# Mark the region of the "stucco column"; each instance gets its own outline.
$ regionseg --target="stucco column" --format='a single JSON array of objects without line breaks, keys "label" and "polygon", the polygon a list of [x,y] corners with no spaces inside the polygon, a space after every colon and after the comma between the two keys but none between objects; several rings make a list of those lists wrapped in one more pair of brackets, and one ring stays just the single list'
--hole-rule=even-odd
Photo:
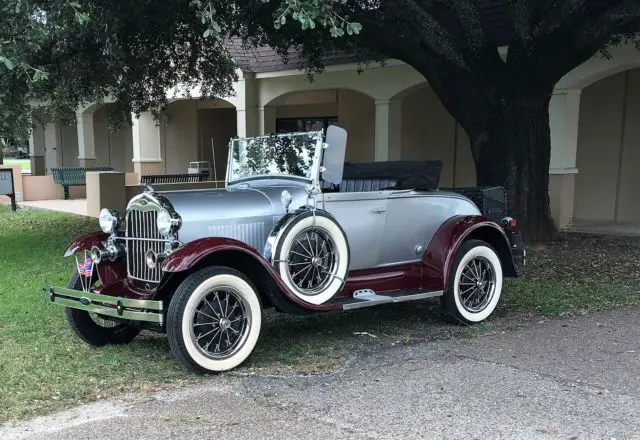
[{"label": "stucco column", "polygon": [[45,155],[45,161],[46,171],[49,175],[52,168],[62,167],[62,139],[60,125],[56,122],[47,122],[44,127]]},{"label": "stucco column", "polygon": [[581,90],[556,90],[553,94],[549,108],[551,140],[551,152],[549,190],[552,216],[556,225],[560,229],[565,229],[571,225],[574,215],[574,196],[575,176],[578,171],[576,167],[576,160],[578,140],[580,105]]},{"label": "stucco column", "polygon": [[375,100],[375,161],[380,161],[401,160],[401,101],[397,100]]},{"label": "stucco column", "polygon": [[134,170],[139,176],[153,174],[161,174],[165,173],[165,165],[162,156],[165,140],[165,131],[162,124],[157,124],[152,114],[148,112],[140,115],[139,119],[133,114],[132,135]]},{"label": "stucco column", "polygon": [[45,162],[45,130],[44,126],[37,122],[34,122],[29,139],[29,151],[31,166],[31,175],[43,175],[46,173]]},{"label": "stucco column", "polygon": [[86,109],[88,110],[79,110],[76,112],[78,143],[79,161],[80,167],[91,167],[95,166],[96,159],[95,152],[95,144],[94,127],[93,110]]},{"label": "stucco column", "polygon": [[260,115],[256,102],[257,84],[255,79],[252,75],[245,72],[239,71],[238,75],[240,79],[233,85],[235,95],[230,102],[233,102],[236,108],[237,124],[237,136],[242,138],[247,137],[251,137],[259,135],[260,129]]},{"label": "stucco column", "polygon": [[250,108],[236,108],[237,124],[237,136],[241,138],[257,136],[260,130],[258,126],[259,114],[258,110],[255,106]]}]

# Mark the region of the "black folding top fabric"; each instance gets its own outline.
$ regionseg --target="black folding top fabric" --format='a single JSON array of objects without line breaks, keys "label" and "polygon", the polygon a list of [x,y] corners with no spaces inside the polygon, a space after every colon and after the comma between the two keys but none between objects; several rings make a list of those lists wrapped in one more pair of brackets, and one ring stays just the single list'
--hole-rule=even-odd
[{"label": "black folding top fabric", "polygon": [[343,175],[343,180],[364,179],[386,179],[393,180],[397,182],[393,189],[437,190],[439,185],[439,181],[443,165],[441,160],[435,161],[402,161],[380,162],[352,163],[345,163]]}]

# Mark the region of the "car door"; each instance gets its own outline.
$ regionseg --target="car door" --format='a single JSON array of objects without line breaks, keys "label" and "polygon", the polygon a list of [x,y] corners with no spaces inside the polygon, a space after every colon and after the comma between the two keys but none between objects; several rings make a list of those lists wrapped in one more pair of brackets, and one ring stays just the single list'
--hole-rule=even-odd
[{"label": "car door", "polygon": [[388,191],[379,191],[375,192],[364,192],[330,193],[323,194],[324,202],[324,209],[334,216],[345,232],[348,240],[350,251],[350,261],[349,270],[365,269],[377,266],[379,262],[381,243],[381,237],[384,228],[387,209],[387,198],[391,192]]}]

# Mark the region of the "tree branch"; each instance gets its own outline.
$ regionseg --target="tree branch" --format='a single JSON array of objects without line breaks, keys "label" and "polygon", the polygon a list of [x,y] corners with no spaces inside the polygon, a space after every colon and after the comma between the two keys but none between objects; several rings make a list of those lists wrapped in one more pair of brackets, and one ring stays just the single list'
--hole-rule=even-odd
[{"label": "tree branch", "polygon": [[[431,1],[425,1],[426,7],[421,7],[415,0],[398,0],[399,6],[390,8],[391,11],[396,11],[402,15],[393,14],[398,21],[404,19],[408,22],[421,38],[422,42],[428,46],[433,52],[446,59],[451,63],[462,68],[467,68],[466,64],[455,42],[447,31],[437,19],[433,15],[428,12],[426,8],[433,4]],[[407,10],[402,9],[403,3]]]},{"label": "tree branch", "polygon": [[[584,62],[606,46],[615,35],[635,29],[636,32],[640,30],[640,2],[636,0],[618,0],[617,5],[604,7],[598,4],[598,14],[587,14],[585,9],[581,12],[583,16],[581,20],[564,24],[555,31],[539,41],[536,50],[545,54],[539,58],[545,62],[541,70],[552,80],[557,81],[566,73]],[[576,10],[575,14],[580,14]]]}]

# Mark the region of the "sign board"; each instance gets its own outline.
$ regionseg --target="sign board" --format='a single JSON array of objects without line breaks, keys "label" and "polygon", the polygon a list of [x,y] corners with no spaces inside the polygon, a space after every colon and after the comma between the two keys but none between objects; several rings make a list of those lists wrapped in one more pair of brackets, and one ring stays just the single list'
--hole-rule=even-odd
[{"label": "sign board", "polygon": [[13,168],[0,168],[0,195],[5,195],[10,197],[13,211],[16,211],[15,189],[13,175]]}]

